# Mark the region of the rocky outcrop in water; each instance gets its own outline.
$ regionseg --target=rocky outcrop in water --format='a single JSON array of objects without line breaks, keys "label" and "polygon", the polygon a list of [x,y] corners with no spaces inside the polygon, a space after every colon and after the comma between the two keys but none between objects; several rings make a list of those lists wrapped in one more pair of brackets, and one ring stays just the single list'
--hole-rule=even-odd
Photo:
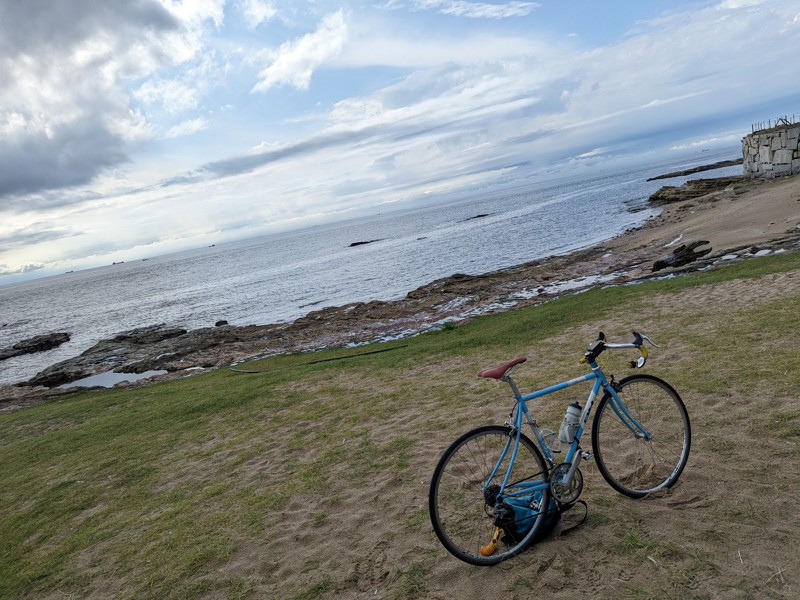
[{"label": "rocky outcrop in water", "polygon": [[690,175],[700,172],[734,166],[743,164],[743,160],[741,157],[737,159],[728,160],[706,165],[700,166],[684,170],[672,172],[649,178],[647,181],[652,181]]},{"label": "rocky outcrop in water", "polygon": [[121,333],[109,339],[101,341],[78,356],[52,365],[21,385],[53,387],[112,370],[121,373],[141,373],[154,370],[177,371],[192,367],[210,367],[231,359],[238,344],[247,344],[249,348],[262,337],[272,326],[232,327],[228,326],[212,327],[190,331],[158,325],[154,325]]},{"label": "rocky outcrop in water", "polygon": [[47,351],[57,347],[69,341],[70,337],[69,333],[60,332],[36,336],[22,341],[15,344],[10,348],[0,349],[0,361],[17,356],[34,353]]}]

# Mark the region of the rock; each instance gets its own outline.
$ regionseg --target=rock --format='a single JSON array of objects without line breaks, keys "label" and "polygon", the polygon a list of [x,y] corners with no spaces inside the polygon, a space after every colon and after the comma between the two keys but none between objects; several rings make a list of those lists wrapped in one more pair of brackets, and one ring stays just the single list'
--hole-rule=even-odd
[{"label": "rock", "polygon": [[654,272],[667,268],[686,265],[711,252],[712,248],[706,248],[699,251],[695,251],[698,247],[709,244],[709,241],[696,241],[688,245],[682,245],[678,247],[669,255],[654,262],[652,270]]},{"label": "rock", "polygon": [[193,367],[217,366],[233,362],[241,351],[241,346],[245,345],[251,350],[257,350],[268,333],[280,327],[275,325],[236,327],[209,327],[188,332],[180,328],[168,328],[163,325],[155,325],[117,334],[112,338],[101,341],[78,356],[48,367],[26,382],[20,385],[53,387],[112,370],[127,373],[140,373],[152,370],[166,370],[172,372]]},{"label": "rock", "polygon": [[42,352],[53,349],[70,340],[70,336],[68,333],[60,332],[36,336],[22,341],[15,344],[10,348],[0,349],[0,360],[4,360],[16,356],[33,353]]},{"label": "rock", "polygon": [[664,186],[649,197],[648,202],[655,205],[663,205],[701,197],[712,193],[730,189],[734,194],[749,187],[751,181],[741,176],[721,178],[690,180],[678,187],[674,186]]},{"label": "rock", "polygon": [[[733,197],[763,183],[762,180],[745,178],[747,177],[718,177],[714,179],[691,179],[679,187],[668,185],[661,188],[646,201],[651,204],[659,206],[690,200],[711,194],[718,194],[723,191]],[[711,200],[720,199],[715,196],[710,196]]]},{"label": "rock", "polygon": [[691,168],[690,169],[673,172],[668,173],[647,179],[647,181],[651,181],[676,177],[689,175],[705,171],[739,165],[743,164],[743,158],[738,158],[724,161],[720,161],[712,164]]},{"label": "rock", "polygon": [[179,328],[164,328],[164,324],[139,328],[118,334],[110,341],[117,342],[124,342],[137,345],[147,345],[157,343],[161,341],[187,334],[187,330]]},{"label": "rock", "polygon": [[215,327],[219,327],[223,326],[228,325],[228,321],[226,320],[220,320],[215,323]]}]

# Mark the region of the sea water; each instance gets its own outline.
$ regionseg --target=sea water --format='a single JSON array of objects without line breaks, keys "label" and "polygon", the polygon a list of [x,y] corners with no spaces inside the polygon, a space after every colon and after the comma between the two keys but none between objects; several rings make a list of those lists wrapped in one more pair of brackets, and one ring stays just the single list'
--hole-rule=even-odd
[{"label": "sea water", "polygon": [[[549,181],[528,187],[458,201],[385,213],[350,221],[82,271],[0,287],[0,349],[32,336],[59,331],[70,332],[71,340],[56,349],[0,361],[0,385],[27,380],[47,366],[79,354],[98,341],[130,329],[161,323],[188,329],[212,326],[221,319],[235,325],[289,322],[314,310],[360,301],[399,299],[419,286],[456,273],[479,274],[584,247],[610,238],[653,214],[645,200],[662,185],[680,185],[687,177],[647,182],[647,177],[732,157],[730,152],[721,157],[699,156],[692,160],[655,164],[619,172]],[[741,166],[711,171],[707,176],[741,175]]]}]

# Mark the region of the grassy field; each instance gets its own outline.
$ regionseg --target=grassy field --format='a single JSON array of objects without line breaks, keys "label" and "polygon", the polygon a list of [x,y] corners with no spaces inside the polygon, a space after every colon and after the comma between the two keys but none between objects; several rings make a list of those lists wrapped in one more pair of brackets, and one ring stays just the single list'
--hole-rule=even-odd
[{"label": "grassy field", "polygon": [[[637,285],[593,290],[532,308],[492,315],[399,342],[371,347],[271,358],[247,366],[269,372],[245,375],[224,369],[186,379],[127,390],[86,391],[0,417],[0,598],[448,598],[500,592],[509,597],[572,597],[576,592],[606,597],[791,597],[800,592],[796,540],[800,529],[792,500],[799,487],[800,427],[800,297],[788,292],[749,299],[743,295],[800,276],[800,254],[784,254],[741,262],[722,269]],[[589,521],[571,536],[547,542],[498,569],[465,566],[447,555],[433,536],[427,514],[427,483],[440,453],[459,433],[483,424],[501,422],[511,407],[506,389],[473,376],[476,370],[523,354],[532,359],[517,372],[524,389],[580,375],[579,357],[600,328],[614,341],[628,341],[635,327],[665,346],[654,350],[645,370],[664,377],[681,393],[691,413],[694,437],[692,458],[679,486],[662,500],[630,501],[612,492],[590,465],[585,471]],[[556,428],[569,398],[564,395],[536,409],[541,422]],[[309,365],[309,361],[387,348],[392,351]],[[614,356],[607,368],[619,374],[628,356]]]}]

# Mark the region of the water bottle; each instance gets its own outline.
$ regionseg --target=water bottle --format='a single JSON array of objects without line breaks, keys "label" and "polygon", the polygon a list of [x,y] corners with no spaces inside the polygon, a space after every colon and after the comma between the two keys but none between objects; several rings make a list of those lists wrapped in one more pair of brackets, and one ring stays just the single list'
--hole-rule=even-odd
[{"label": "water bottle", "polygon": [[559,441],[566,444],[570,444],[573,440],[578,427],[579,422],[582,409],[581,405],[576,401],[568,406],[559,431]]}]

